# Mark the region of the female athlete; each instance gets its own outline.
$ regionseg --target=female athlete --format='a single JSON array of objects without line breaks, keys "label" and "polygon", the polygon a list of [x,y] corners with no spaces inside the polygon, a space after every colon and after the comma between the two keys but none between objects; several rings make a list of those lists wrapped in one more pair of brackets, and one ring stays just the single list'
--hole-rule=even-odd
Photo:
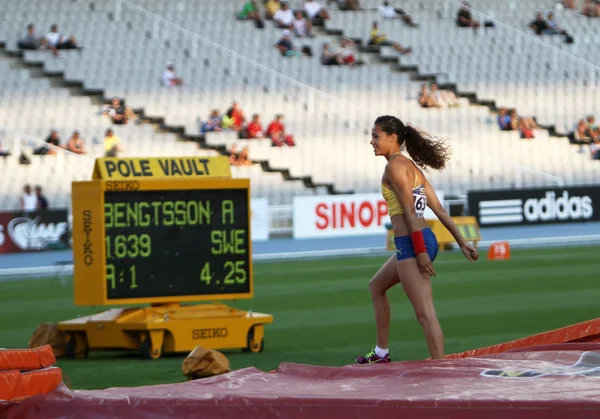
[{"label": "female athlete", "polygon": [[[371,142],[376,156],[384,156],[388,161],[382,179],[382,194],[388,204],[388,211],[394,231],[396,253],[386,262],[369,283],[375,313],[377,345],[371,352],[356,359],[358,364],[387,363],[391,362],[388,346],[390,322],[390,306],[386,291],[397,284],[401,283],[425,335],[431,358],[436,359],[444,358],[444,348],[443,335],[433,303],[431,277],[436,275],[432,264],[438,253],[438,245],[436,237],[424,219],[426,205],[430,208],[452,235],[469,261],[474,262],[479,258],[478,251],[465,241],[452,219],[443,208],[432,187],[420,168],[443,169],[449,156],[447,149],[441,142],[432,140],[431,136],[405,124],[394,116],[380,116],[375,120]],[[403,143],[411,159],[404,156],[400,150]]]}]

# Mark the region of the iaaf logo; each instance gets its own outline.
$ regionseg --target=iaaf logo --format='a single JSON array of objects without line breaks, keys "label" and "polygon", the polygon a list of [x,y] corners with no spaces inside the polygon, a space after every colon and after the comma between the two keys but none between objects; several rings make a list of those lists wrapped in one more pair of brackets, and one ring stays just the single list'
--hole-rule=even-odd
[{"label": "iaaf logo", "polygon": [[577,196],[569,197],[568,191],[563,190],[562,195],[557,198],[555,192],[546,190],[544,198],[531,198],[524,201],[520,199],[516,199],[489,201],[481,201],[479,204],[480,214],[480,224],[522,223],[525,220],[529,222],[564,220],[573,220],[590,219],[593,215],[593,204],[592,199],[588,196]]},{"label": "iaaf logo", "polygon": [[27,217],[18,217],[13,219],[9,222],[7,227],[9,236],[15,245],[22,250],[38,250],[46,247],[47,243],[58,241],[63,234],[67,231],[68,223],[64,222],[46,224],[40,223],[41,217],[37,216],[34,220]]}]

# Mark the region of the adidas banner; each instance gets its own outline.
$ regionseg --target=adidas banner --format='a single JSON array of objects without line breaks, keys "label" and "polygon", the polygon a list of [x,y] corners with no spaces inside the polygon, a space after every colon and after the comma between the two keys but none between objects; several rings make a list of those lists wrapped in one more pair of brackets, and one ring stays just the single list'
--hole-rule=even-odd
[{"label": "adidas banner", "polygon": [[469,191],[468,202],[470,214],[476,217],[478,223],[481,227],[532,224],[546,224],[600,221],[600,187],[590,186],[575,187],[507,190]]}]

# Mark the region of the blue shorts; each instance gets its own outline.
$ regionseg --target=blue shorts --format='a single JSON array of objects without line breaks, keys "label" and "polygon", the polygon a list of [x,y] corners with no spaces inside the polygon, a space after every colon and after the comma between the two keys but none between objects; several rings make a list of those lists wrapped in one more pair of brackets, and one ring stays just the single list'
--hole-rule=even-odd
[{"label": "blue shorts", "polygon": [[[413,246],[412,240],[410,235],[404,235],[406,236],[395,237],[394,240],[396,248],[396,255],[398,261],[416,257]],[[427,252],[431,261],[433,262],[437,256],[439,247],[438,246],[437,238],[430,228],[424,228],[422,232],[424,239]]]}]

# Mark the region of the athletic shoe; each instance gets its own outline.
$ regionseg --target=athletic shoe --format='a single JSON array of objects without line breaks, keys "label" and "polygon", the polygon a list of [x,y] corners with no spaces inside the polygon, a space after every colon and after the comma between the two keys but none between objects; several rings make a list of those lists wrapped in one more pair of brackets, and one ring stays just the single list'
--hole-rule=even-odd
[{"label": "athletic shoe", "polygon": [[361,364],[387,363],[391,363],[391,358],[389,353],[387,353],[384,357],[380,357],[376,355],[374,348],[373,350],[365,355],[366,356],[361,356],[356,359],[356,363]]}]

